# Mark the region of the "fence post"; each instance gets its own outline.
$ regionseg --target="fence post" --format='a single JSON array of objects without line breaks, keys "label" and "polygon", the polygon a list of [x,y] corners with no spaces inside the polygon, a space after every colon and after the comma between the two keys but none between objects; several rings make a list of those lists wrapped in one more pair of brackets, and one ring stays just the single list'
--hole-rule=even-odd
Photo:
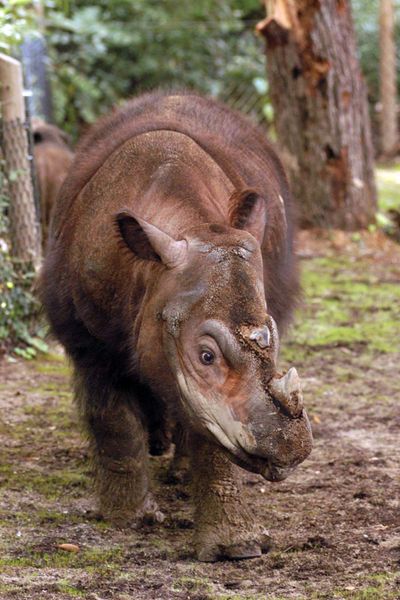
[{"label": "fence post", "polygon": [[41,258],[40,225],[36,218],[28,148],[28,140],[26,128],[25,103],[24,105],[22,68],[20,62],[4,54],[0,54],[0,102],[3,131],[2,139],[10,196],[9,216],[11,249],[13,257],[27,263],[31,262],[37,271]]}]

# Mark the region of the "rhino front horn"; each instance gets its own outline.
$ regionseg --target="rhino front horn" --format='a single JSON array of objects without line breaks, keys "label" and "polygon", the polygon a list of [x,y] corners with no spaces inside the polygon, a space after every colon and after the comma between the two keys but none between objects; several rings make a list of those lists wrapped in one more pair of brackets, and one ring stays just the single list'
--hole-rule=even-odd
[{"label": "rhino front horn", "polygon": [[282,378],[273,378],[268,385],[270,392],[274,398],[291,417],[296,418],[301,416],[303,409],[303,399],[300,381],[297,371],[293,366]]}]

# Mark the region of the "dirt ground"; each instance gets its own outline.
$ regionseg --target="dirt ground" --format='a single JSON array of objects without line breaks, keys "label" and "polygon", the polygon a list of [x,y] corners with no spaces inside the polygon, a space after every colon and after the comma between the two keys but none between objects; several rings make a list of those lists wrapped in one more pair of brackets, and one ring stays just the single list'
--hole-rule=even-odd
[{"label": "dirt ground", "polygon": [[[312,455],[286,481],[272,484],[245,472],[247,498],[258,518],[269,530],[275,546],[260,558],[244,561],[203,564],[194,560],[191,547],[192,522],[189,487],[164,483],[168,457],[152,458],[155,493],[167,518],[163,524],[138,530],[118,530],[96,519],[84,438],[79,430],[70,394],[68,365],[59,353],[33,362],[3,360],[0,364],[0,599],[47,600],[82,597],[91,600],[147,600],[154,599],[231,600],[336,599],[375,600],[400,598],[400,372],[400,248],[377,234],[301,234],[297,249],[302,259],[305,299],[284,345],[281,364],[295,364],[303,378],[305,398],[313,426],[315,445]],[[79,552],[69,552],[58,548],[63,542],[79,546]]]}]

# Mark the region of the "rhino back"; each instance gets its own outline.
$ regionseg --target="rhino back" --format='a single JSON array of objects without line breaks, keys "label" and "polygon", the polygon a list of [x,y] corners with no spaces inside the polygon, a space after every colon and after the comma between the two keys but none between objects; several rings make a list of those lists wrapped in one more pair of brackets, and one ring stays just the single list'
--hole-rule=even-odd
[{"label": "rhino back", "polygon": [[111,154],[128,140],[146,132],[161,130],[172,131],[184,134],[197,143],[221,168],[236,188],[245,186],[261,188],[265,190],[272,186],[282,188],[286,193],[287,183],[281,165],[263,132],[238,113],[233,112],[220,103],[189,92],[173,94],[165,92],[158,92],[143,95],[129,102],[121,109],[102,119],[82,141],[78,148],[72,176],[68,179],[63,188],[59,205],[63,209],[58,211],[53,222],[53,231],[55,236],[62,225],[62,217],[81,190]]},{"label": "rhino back", "polygon": [[[143,96],[130,102],[122,109],[99,123],[81,143],[73,166],[60,194],[53,219],[49,249],[42,277],[42,295],[54,332],[72,354],[82,351],[86,354],[94,339],[100,342],[103,354],[110,349],[123,356],[134,338],[135,321],[140,320],[141,305],[161,267],[157,264],[136,259],[124,245],[117,233],[114,222],[115,213],[127,206],[177,239],[182,231],[203,222],[227,223],[229,197],[234,188],[253,187],[260,190],[267,199],[280,195],[286,200],[286,216],[290,226],[290,198],[285,177],[279,162],[262,133],[246,120],[219,104],[192,94],[169,94],[157,93]],[[276,229],[271,231],[264,250],[267,278],[273,280],[267,299],[272,305],[278,318],[281,311],[283,320],[290,310],[296,285],[291,258],[291,233],[281,242],[279,215],[270,220]]]},{"label": "rhino back", "polygon": [[[121,145],[102,165],[71,204],[66,220],[52,249],[63,267],[61,288],[69,292],[79,313],[84,304],[84,322],[97,337],[109,339],[108,330],[114,327],[112,323],[131,324],[139,310],[142,297],[156,273],[163,266],[136,258],[122,241],[115,225],[115,215],[126,207],[176,238],[185,230],[201,222],[225,222],[227,213],[227,201],[233,188],[221,169],[188,136],[168,131],[156,131],[138,135]],[[223,200],[219,203],[215,202],[216,197]]]}]

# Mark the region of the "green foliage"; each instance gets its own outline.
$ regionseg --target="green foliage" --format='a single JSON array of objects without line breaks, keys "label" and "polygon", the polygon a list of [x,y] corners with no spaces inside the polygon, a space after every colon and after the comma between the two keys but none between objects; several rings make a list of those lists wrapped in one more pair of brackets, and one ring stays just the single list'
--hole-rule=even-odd
[{"label": "green foliage", "polygon": [[[371,102],[376,103],[379,99],[379,0],[351,0],[354,22],[357,35],[358,45],[362,71],[366,78],[370,100]],[[396,28],[395,39],[400,39],[400,0],[394,0],[396,19]],[[398,55],[397,57],[399,65],[400,57],[400,49],[398,45],[397,49]],[[399,79],[399,94],[400,92],[400,77]]]},{"label": "green foliage", "polygon": [[47,352],[47,346],[43,340],[44,332],[37,319],[39,304],[32,292],[35,275],[32,266],[20,263],[11,257],[8,236],[8,221],[7,214],[9,201],[6,191],[6,183],[3,173],[0,172],[0,350],[4,352],[9,349],[13,349],[14,353],[27,359],[33,358],[38,351]]},{"label": "green foliage", "polygon": [[[234,82],[244,82],[258,93],[254,80],[264,79],[265,72],[263,42],[254,35],[254,27],[257,21],[264,16],[264,9],[259,0],[203,0],[193,1],[155,0],[43,0],[46,36],[50,51],[56,121],[76,137],[81,129],[120,101],[138,92],[160,86],[190,87],[226,99],[226,92]],[[362,68],[367,80],[371,104],[379,101],[379,0],[351,0]],[[0,5],[0,50],[8,53],[16,50],[25,33],[38,33],[37,19],[30,0],[10,0]],[[397,19],[396,38],[400,37],[400,0],[395,0]],[[266,118],[270,121],[272,117],[270,104],[266,101]]]},{"label": "green foliage", "polygon": [[238,1],[226,0],[217,3],[213,0],[190,1],[157,0],[98,0],[95,4],[86,0],[71,0],[60,4],[47,1],[46,18],[46,31],[52,62],[52,75],[56,120],[76,135],[82,126],[93,121],[112,106],[137,92],[158,87],[190,87],[216,96],[236,81],[246,81],[250,86],[254,78],[264,76],[264,62],[262,41],[255,38],[253,31],[255,21],[262,16],[262,9],[257,0]]},{"label": "green foliage", "polygon": [[32,17],[31,0],[9,0],[0,3],[0,52],[10,53],[17,45],[21,43],[24,33],[31,30],[33,23]]}]

